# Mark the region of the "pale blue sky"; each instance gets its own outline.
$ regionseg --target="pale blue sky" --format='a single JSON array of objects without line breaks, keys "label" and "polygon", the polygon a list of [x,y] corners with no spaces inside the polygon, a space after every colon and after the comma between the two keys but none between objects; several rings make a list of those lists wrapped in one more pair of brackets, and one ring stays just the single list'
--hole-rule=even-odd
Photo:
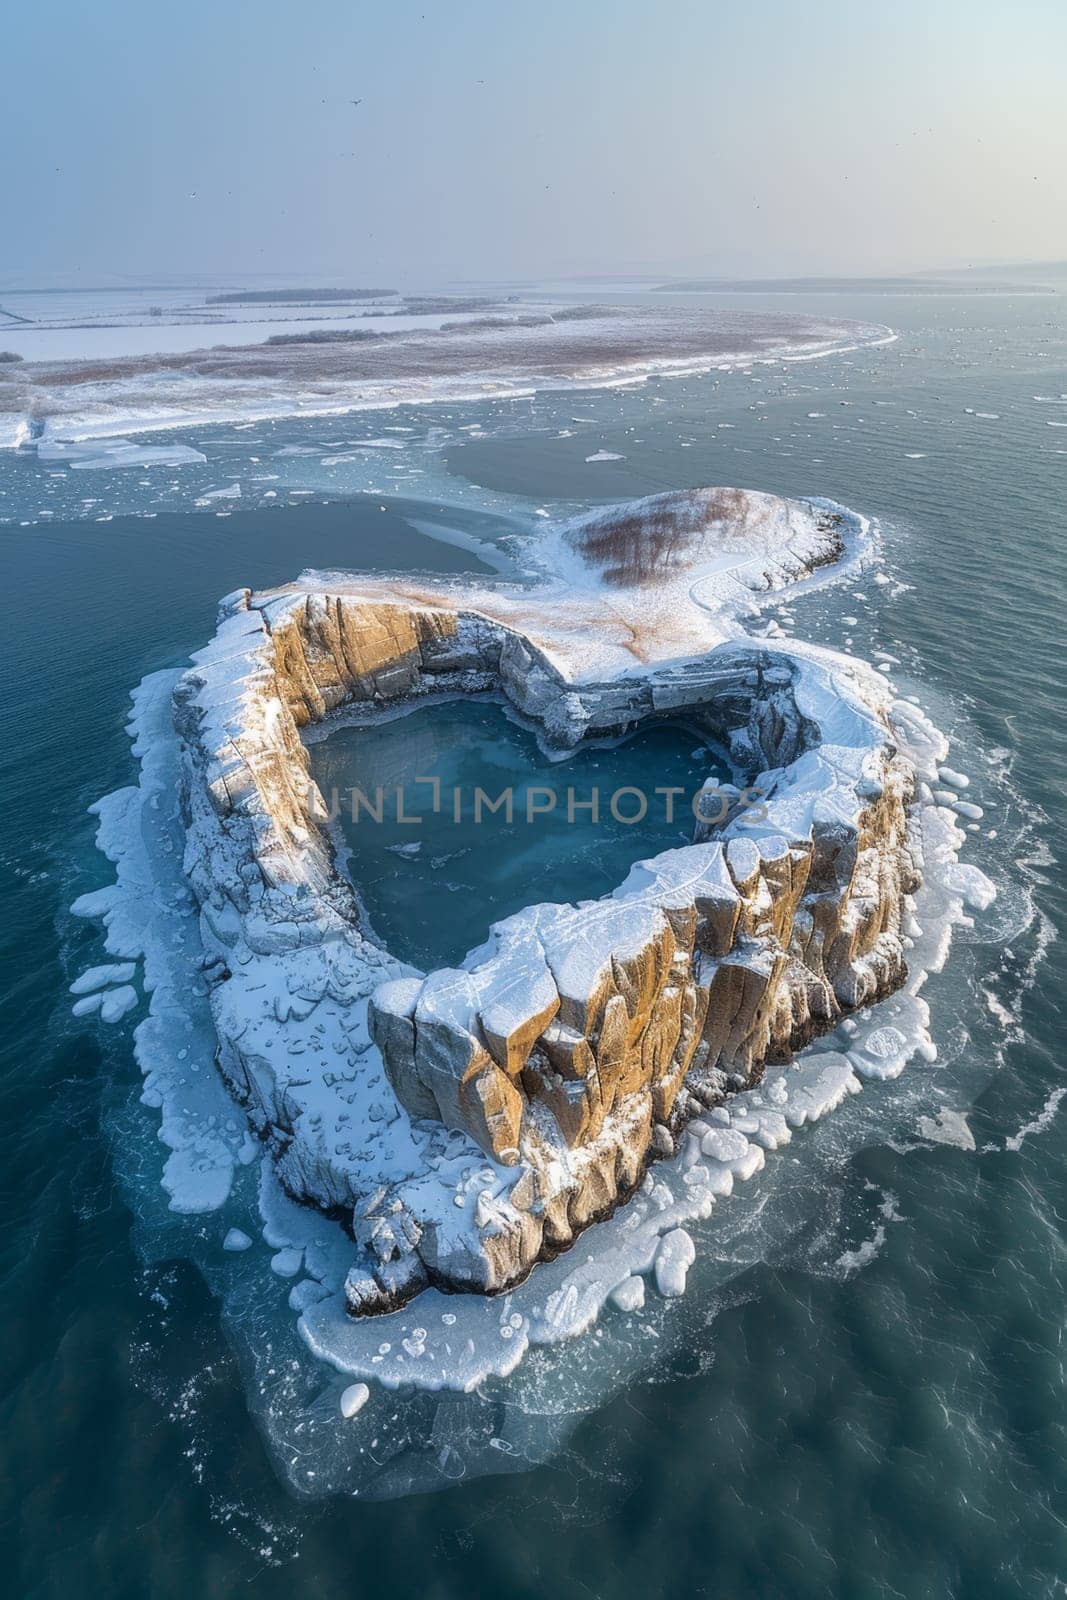
[{"label": "pale blue sky", "polygon": [[85,282],[100,274],[314,272],[348,282],[425,283],[441,278],[608,271],[759,273],[890,271],[980,260],[1067,257],[1067,5],[1061,0],[900,0],[876,7],[867,1],[565,0],[386,0],[376,5],[329,0],[187,0],[178,7],[138,0],[44,1],[10,7],[0,33],[3,91],[0,107],[0,282],[54,275]]}]

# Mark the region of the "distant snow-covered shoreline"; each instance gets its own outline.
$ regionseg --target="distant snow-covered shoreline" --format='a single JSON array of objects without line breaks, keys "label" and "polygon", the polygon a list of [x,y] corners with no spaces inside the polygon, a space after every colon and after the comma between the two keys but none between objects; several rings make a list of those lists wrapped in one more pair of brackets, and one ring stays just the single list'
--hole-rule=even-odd
[{"label": "distant snow-covered shoreline", "polygon": [[[898,337],[884,325],[845,322],[794,314],[648,308],[510,305],[489,316],[463,311],[375,316],[372,311],[339,328],[334,311],[320,322],[290,321],[297,343],[238,343],[207,349],[182,349],[11,363],[0,368],[0,448],[16,448],[38,439],[72,442],[217,424],[256,422],[299,416],[328,416],[401,406],[522,398],[548,390],[610,388],[769,363],[805,361],[877,347]],[[161,328],[120,328],[115,336],[160,339]],[[261,335],[267,324],[244,324]],[[219,327],[222,338],[241,325]],[[32,336],[20,329],[22,345]]]}]

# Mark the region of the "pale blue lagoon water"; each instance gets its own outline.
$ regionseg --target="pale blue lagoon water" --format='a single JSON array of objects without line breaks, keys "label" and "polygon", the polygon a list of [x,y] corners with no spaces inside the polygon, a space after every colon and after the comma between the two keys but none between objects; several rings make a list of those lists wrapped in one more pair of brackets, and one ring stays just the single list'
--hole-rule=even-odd
[{"label": "pale blue lagoon water", "polygon": [[[491,923],[532,903],[595,899],[621,884],[635,859],[692,842],[693,805],[704,781],[729,778],[722,759],[708,750],[699,732],[675,723],[643,728],[621,744],[584,746],[563,763],[542,751],[534,734],[492,703],[450,702],[370,727],[342,726],[311,746],[312,772],[338,832],[371,929],[395,955],[426,970],[454,964],[486,939]],[[723,801],[707,800],[707,814],[717,816]]]},{"label": "pale blue lagoon water", "polygon": [[[602,391],[235,428],[200,428],[180,437],[208,458],[193,466],[74,470],[21,453],[0,460],[6,664],[2,693],[4,1027],[2,1073],[4,1515],[11,1589],[24,1596],[241,1594],[488,1596],[1026,1597],[1062,1595],[1067,1577],[1064,1488],[1065,1107],[1062,929],[1067,918],[1063,621],[1067,585],[1067,312],[1060,297],[819,298],[810,308],[894,324],[897,344],[817,362]],[[140,1105],[128,1021],[110,1032],[70,1017],[66,985],[102,951],[99,930],[68,915],[74,896],[109,879],[85,807],[133,775],[124,725],[129,690],[147,670],[178,664],[212,632],[216,597],[239,584],[281,582],[306,565],[487,572],[515,552],[507,535],[589,502],[712,482],[831,496],[879,518],[892,585],[857,584],[788,604],[781,625],[882,662],[954,737],[953,758],[986,811],[967,854],[999,881],[1001,897],[957,942],[947,971],[929,985],[940,1060],[866,1092],[777,1157],[708,1223],[686,1299],[659,1312],[639,1351],[591,1384],[592,1354],[532,1361],[524,1389],[529,1447],[483,1453],[499,1470],[438,1493],[375,1501],[296,1501],[275,1472],[249,1407],[239,1339],[189,1258],[191,1235],[162,1226],[154,1111]],[[929,1122],[945,1110],[964,1115],[970,1138],[932,1139]],[[237,480],[242,498],[194,502]]]}]

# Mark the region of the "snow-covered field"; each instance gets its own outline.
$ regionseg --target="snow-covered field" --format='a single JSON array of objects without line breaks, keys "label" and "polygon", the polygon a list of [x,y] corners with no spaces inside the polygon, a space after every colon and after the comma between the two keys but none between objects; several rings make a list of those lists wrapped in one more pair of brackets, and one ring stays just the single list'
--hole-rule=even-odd
[{"label": "snow-covered field", "polygon": [[[892,339],[888,328],[801,315],[712,311],[661,306],[565,307],[557,303],[467,298],[395,301],[395,306],[346,304],[208,307],[172,300],[154,317],[143,299],[73,312],[62,296],[0,296],[0,345],[24,360],[0,365],[0,447],[15,447],[37,437],[78,440],[189,426],[208,421],[240,421],[300,415],[331,415],[398,404],[528,394],[545,389],[637,383],[654,374],[680,375],[760,361],[806,359]],[[356,340],[267,344],[279,335],[296,338],[325,332],[357,334]]]},{"label": "snow-covered field", "polygon": [[[261,344],[277,335],[295,336],[324,330],[349,328],[363,332],[390,333],[437,330],[446,322],[471,320],[477,313],[461,310],[432,313],[404,312],[403,302],[366,304],[353,302],[316,305],[310,292],[308,304],[200,306],[195,304],[157,305],[158,315],[120,300],[114,307],[99,309],[99,297],[88,297],[92,310],[76,310],[62,297],[7,297],[6,307],[28,322],[0,314],[0,349],[20,355],[25,362],[60,363],[146,357]],[[6,305],[0,290],[0,308]],[[57,311],[56,298],[64,307]]]}]

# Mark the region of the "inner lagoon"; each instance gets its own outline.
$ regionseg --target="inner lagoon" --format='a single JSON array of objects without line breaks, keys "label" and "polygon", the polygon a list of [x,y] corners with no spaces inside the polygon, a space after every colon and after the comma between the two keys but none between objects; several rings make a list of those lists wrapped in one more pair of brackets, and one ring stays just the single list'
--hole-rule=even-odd
[{"label": "inner lagoon", "polygon": [[[534,901],[569,902],[600,898],[623,881],[632,862],[692,839],[695,803],[704,783],[726,769],[696,730],[671,722],[641,728],[623,741],[579,748],[565,762],[543,750],[535,734],[497,704],[452,700],[369,726],[340,725],[310,745],[313,775],[345,849],[347,869],[367,912],[369,927],[397,956],[427,969],[453,964],[484,941],[491,923]],[[702,808],[713,819],[724,807],[707,799]]]}]

